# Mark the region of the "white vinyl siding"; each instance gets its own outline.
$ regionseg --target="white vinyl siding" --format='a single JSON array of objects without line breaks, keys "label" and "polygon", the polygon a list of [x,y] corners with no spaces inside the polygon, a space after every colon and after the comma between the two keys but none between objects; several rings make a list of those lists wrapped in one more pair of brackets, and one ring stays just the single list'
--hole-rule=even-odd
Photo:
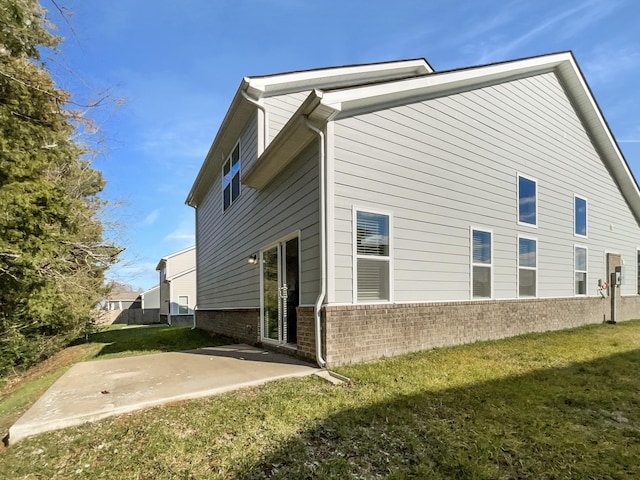
[{"label": "white vinyl siding", "polygon": [[471,298],[491,298],[493,290],[492,259],[493,242],[492,237],[492,232],[483,230],[471,229],[471,272],[472,276],[471,285]]},{"label": "white vinyl siding", "polygon": [[185,297],[188,299],[187,314],[192,314],[197,301],[196,270],[191,270],[177,276],[172,279],[171,284],[171,314],[180,314],[181,297]]},{"label": "white vinyl siding", "polygon": [[309,91],[300,92],[270,97],[264,99],[264,104],[267,111],[268,119],[268,140],[267,144],[274,139],[295,112],[311,92]]},{"label": "white vinyl siding", "polygon": [[390,216],[386,214],[376,213],[358,209],[354,209],[354,242],[356,246],[354,254],[356,259],[354,263],[355,269],[354,276],[356,280],[353,291],[357,292],[356,298],[358,303],[371,302],[390,301],[391,269],[391,252],[390,241],[392,233]]},{"label": "white vinyl siding", "polygon": [[574,272],[575,284],[574,295],[587,295],[587,284],[588,272],[587,268],[588,262],[588,251],[586,247],[580,246],[574,246]]},{"label": "white vinyl siding", "polygon": [[[395,302],[447,301],[470,299],[469,225],[482,225],[493,230],[493,299],[517,298],[517,249],[513,243],[524,227],[517,226],[517,174],[537,180],[537,222],[538,256],[544,259],[537,272],[537,297],[569,297],[574,295],[573,274],[574,211],[573,194],[588,188],[590,198],[606,198],[607,202],[589,202],[588,223],[589,233],[588,246],[602,260],[605,250],[618,251],[627,259],[635,256],[640,229],[619,189],[592,144],[555,74],[550,73],[456,94],[334,120],[335,139],[334,186],[334,225],[335,301],[340,304],[353,302],[352,205],[357,204],[392,213],[394,225],[393,296]],[[604,262],[593,260],[588,271],[589,285],[605,277]],[[637,294],[633,269],[625,269],[622,294]]]}]

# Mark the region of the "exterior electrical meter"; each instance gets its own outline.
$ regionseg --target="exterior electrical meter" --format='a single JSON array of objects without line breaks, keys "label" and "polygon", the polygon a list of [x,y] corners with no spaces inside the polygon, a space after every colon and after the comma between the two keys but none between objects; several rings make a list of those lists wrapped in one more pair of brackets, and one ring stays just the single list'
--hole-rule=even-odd
[{"label": "exterior electrical meter", "polygon": [[611,282],[614,286],[619,287],[621,284],[621,266],[617,266],[616,268],[615,266],[615,270],[611,275]]}]

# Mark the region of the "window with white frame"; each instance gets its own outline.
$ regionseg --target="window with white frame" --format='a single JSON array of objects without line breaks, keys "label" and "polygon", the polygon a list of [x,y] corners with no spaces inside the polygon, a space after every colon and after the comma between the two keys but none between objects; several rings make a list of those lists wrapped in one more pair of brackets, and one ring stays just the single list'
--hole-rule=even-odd
[{"label": "window with white frame", "polygon": [[386,301],[390,300],[390,277],[391,273],[390,262],[390,247],[389,243],[390,227],[390,215],[355,210],[355,252],[356,256],[354,277],[357,302],[365,302]]},{"label": "window with white frame", "polygon": [[587,201],[585,198],[575,195],[574,196],[574,233],[576,236],[587,237]]},{"label": "window with white frame", "polygon": [[587,295],[587,247],[574,246],[574,256],[575,284],[574,295]]},{"label": "window with white frame", "polygon": [[472,229],[472,298],[491,298],[492,294],[492,232]]},{"label": "window with white frame", "polygon": [[519,297],[535,297],[537,294],[537,240],[530,238],[518,237],[518,293]]},{"label": "window with white frame", "polygon": [[223,176],[222,180],[223,196],[223,210],[226,211],[229,206],[237,199],[240,193],[240,144],[238,143],[223,165]]},{"label": "window with white frame", "polygon": [[524,225],[537,226],[537,181],[518,174],[518,223]]},{"label": "window with white frame", "polygon": [[188,314],[189,312],[189,301],[188,296],[179,296],[178,299],[178,314]]}]

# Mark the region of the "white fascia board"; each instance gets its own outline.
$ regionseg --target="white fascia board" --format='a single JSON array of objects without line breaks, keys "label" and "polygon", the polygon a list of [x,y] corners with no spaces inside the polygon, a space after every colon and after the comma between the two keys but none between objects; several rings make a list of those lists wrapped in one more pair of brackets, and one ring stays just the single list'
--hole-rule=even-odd
[{"label": "white fascia board", "polygon": [[195,244],[194,246],[192,246],[176,252],[163,257],[162,258],[163,260],[167,260],[176,256],[187,252],[195,249],[196,248]]},{"label": "white fascia board", "polygon": [[581,116],[594,143],[606,160],[620,186],[638,221],[640,222],[640,192],[637,182],[606,121],[595,98],[592,93],[575,59],[571,56],[568,62],[558,67],[558,72],[572,96],[574,108],[579,111]]},{"label": "white fascia board", "polygon": [[163,262],[165,265],[169,259],[194,249],[196,248],[195,244],[194,246],[192,246],[177,252],[161,257],[161,258],[156,268],[157,271],[161,270]]},{"label": "white fascia board", "polygon": [[571,58],[569,52],[541,57],[537,57],[516,61],[442,72],[416,78],[358,87],[348,88],[324,93],[323,103],[333,106],[345,112],[379,104],[416,98],[433,97],[480,86],[486,84],[493,84],[511,79],[554,70],[557,66]]},{"label": "white fascia board", "polygon": [[275,95],[293,91],[310,90],[316,88],[320,85],[324,88],[335,86],[387,80],[411,76],[424,75],[434,72],[424,59],[402,61],[339,67],[293,72],[261,77],[245,77],[245,81],[249,84],[248,91],[258,98],[264,95]]},{"label": "white fascia board", "polygon": [[158,285],[156,285],[145,291],[140,295],[144,295],[143,296],[148,294],[159,289],[161,287]]}]

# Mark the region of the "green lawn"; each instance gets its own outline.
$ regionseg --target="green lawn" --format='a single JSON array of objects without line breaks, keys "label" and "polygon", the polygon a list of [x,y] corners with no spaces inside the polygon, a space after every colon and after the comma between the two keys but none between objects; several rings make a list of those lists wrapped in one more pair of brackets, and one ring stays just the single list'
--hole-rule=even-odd
[{"label": "green lawn", "polygon": [[604,325],[436,350],[336,370],[354,381],[336,387],[316,377],[284,380],[211,398],[159,407],[26,439],[0,453],[0,478],[62,478],[187,479],[275,478],[282,479],[328,478],[507,479],[640,479],[640,320],[613,325]]}]

